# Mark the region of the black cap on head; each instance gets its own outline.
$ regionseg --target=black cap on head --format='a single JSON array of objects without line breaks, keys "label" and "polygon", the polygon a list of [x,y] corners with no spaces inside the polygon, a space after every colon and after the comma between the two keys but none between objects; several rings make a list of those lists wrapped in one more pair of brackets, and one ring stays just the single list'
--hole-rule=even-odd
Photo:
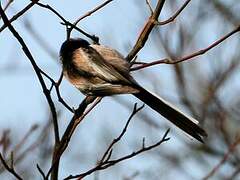
[{"label": "black cap on head", "polygon": [[73,51],[79,48],[84,47],[82,48],[86,48],[90,45],[86,40],[79,38],[77,39],[69,39],[64,42],[61,47],[60,52],[60,56],[64,57],[65,56],[69,54],[72,54]]},{"label": "black cap on head", "polygon": [[88,47],[90,44],[85,40],[80,38],[74,39],[71,38],[67,40],[62,44],[60,51],[60,55],[63,65],[67,65],[67,64],[71,63],[73,53],[76,49],[81,48],[88,48]]}]

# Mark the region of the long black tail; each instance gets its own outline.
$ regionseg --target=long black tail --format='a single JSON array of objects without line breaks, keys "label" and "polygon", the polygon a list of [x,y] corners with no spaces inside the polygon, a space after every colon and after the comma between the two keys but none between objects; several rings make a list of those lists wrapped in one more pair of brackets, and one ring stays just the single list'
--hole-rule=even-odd
[{"label": "long black tail", "polygon": [[190,135],[198,140],[203,143],[203,139],[202,138],[203,136],[207,136],[207,134],[204,129],[203,129],[197,125],[198,122],[194,119],[190,117],[189,117],[161,98],[154,95],[143,88],[139,86],[140,92],[136,94],[132,94],[141,100],[153,109],[166,118],[178,127]]}]

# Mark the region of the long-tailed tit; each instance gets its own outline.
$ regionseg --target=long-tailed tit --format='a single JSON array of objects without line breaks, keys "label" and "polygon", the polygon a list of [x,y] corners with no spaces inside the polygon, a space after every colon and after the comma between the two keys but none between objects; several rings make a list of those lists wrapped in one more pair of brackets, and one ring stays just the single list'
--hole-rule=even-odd
[{"label": "long-tailed tit", "polygon": [[62,62],[64,75],[71,83],[85,95],[98,96],[107,96],[119,94],[132,94],[141,100],[153,109],[184,131],[201,142],[203,142],[202,137],[207,135],[204,129],[198,126],[198,122],[185,114],[166,101],[150,92],[145,89],[136,82],[130,74],[130,65],[118,51],[104,46],[89,44],[86,40],[78,38],[80,39],[71,39],[67,40],[62,44],[60,52],[60,58]]}]

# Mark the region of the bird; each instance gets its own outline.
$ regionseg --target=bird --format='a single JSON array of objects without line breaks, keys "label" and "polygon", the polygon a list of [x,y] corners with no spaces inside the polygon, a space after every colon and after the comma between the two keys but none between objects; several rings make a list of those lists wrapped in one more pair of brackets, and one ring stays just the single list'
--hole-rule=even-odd
[{"label": "bird", "polygon": [[207,135],[206,131],[198,125],[198,121],[195,119],[187,115],[162,98],[147,90],[136,81],[130,74],[130,64],[121,53],[114,49],[103,45],[95,44],[91,44],[83,38],[70,38],[65,40],[61,46],[59,54],[64,76],[72,84],[82,93],[87,96],[93,96],[100,97],[124,94],[132,94],[150,107],[162,116],[171,122],[186,133],[204,144],[203,138],[208,136]]}]

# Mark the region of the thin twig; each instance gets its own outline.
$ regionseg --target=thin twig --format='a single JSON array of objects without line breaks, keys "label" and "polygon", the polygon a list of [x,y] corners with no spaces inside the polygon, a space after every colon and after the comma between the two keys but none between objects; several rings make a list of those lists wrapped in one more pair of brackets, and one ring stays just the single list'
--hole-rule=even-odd
[{"label": "thin twig", "polygon": [[189,0],[185,1],[185,2],[179,9],[176,13],[166,20],[158,22],[157,20],[155,23],[157,25],[165,25],[169,23],[174,21],[177,17],[177,16],[181,15],[180,14],[185,8],[191,0]]},{"label": "thin twig", "polygon": [[170,130],[171,129],[168,129],[163,136],[161,140],[160,140],[156,143],[149,146],[142,146],[142,148],[135,152],[133,152],[130,154],[126,156],[113,160],[108,161],[108,164],[105,166],[109,167],[109,166],[117,163],[124,160],[129,159],[143,152],[149,151],[150,150],[158,146],[164,142],[168,141],[169,140],[171,139],[168,137],[167,136]]},{"label": "thin twig", "polygon": [[20,176],[21,175],[17,174],[13,167],[8,166],[8,165],[2,156],[1,152],[0,154],[0,160],[7,171],[9,172],[19,180],[23,180],[22,176],[21,178]]},{"label": "thin twig", "polygon": [[110,144],[102,157],[100,161],[100,163],[104,162],[104,161],[112,148],[117,142],[119,142],[127,130],[129,124],[134,115],[140,111],[144,106],[145,105],[139,106],[141,107],[137,107],[137,103],[135,103],[134,106],[133,110],[131,114],[128,119],[126,124],[119,136],[113,140],[111,144]]},{"label": "thin twig", "polygon": [[151,15],[154,13],[153,9],[151,5],[150,0],[146,0],[146,3],[150,11]]},{"label": "thin twig", "polygon": [[89,11],[85,14],[77,19],[77,20],[72,24],[76,26],[79,22],[87,17],[92,15],[94,13],[106,6],[108,4],[112,2],[114,0],[108,0],[104,2],[98,6],[93,9]]},{"label": "thin twig", "polygon": [[70,112],[74,113],[73,109],[67,104],[61,96],[59,88],[62,80],[63,78],[63,72],[62,72],[59,79],[57,83],[54,83],[55,89],[57,94],[58,100],[58,101],[64,105]]},{"label": "thin twig", "polygon": [[160,60],[154,61],[153,62],[141,65],[131,68],[131,71],[134,71],[145,68],[155,65],[162,64],[175,64],[192,59],[193,58],[204,54],[218,45],[230,37],[234,34],[240,31],[240,25],[232,31],[221,38],[213,43],[209,46],[205,48],[191,54],[183,57],[179,59],[174,60],[174,59],[165,58]]},{"label": "thin twig", "polygon": [[202,179],[205,180],[206,180],[212,177],[220,168],[228,159],[231,154],[235,151],[237,147],[240,143],[240,138],[237,138],[237,139],[229,148],[226,154],[225,153],[221,161]]},{"label": "thin twig", "polygon": [[[75,27],[76,27],[79,22],[89,16],[91,16],[91,15],[104,7],[108,4],[114,0],[108,0],[104,2],[103,3],[96,7],[92,10],[89,11],[85,14],[77,19],[73,24],[74,25],[70,27],[67,32],[67,38],[70,38],[71,33],[74,28]],[[91,36],[95,38],[90,38],[97,44],[99,44],[99,38],[95,36]]]},{"label": "thin twig", "polygon": [[[27,147],[25,147],[25,150],[19,153],[18,153],[19,151],[20,150],[15,148],[11,151],[15,154],[19,154],[14,158],[14,165],[16,165],[20,163],[27,155],[29,155],[30,152],[34,152],[32,151],[38,147],[38,146],[42,144],[42,143],[46,138],[51,127],[50,124],[51,124],[50,122],[52,121],[48,120],[47,124],[43,127],[42,126],[40,135],[38,135],[35,139],[33,143],[32,143]],[[12,158],[10,157],[5,160],[6,162],[10,162]],[[0,173],[3,172],[3,168],[1,166],[0,169]]]},{"label": "thin twig", "polygon": [[[79,28],[64,18],[62,15],[49,5],[48,4],[44,4],[37,2],[39,3],[36,3],[38,6],[49,10],[53,13],[63,21],[63,23],[60,23],[66,26],[68,32],[71,28],[75,29],[87,37],[93,40],[94,42],[98,40],[98,37],[94,36],[96,35],[91,35]],[[67,36],[68,38],[68,35]]]},{"label": "thin twig", "polygon": [[[132,153],[117,159],[111,160],[110,161],[108,157],[105,161],[104,161],[88,171],[87,172],[76,175],[71,175],[65,178],[65,180],[72,179],[78,178],[76,179],[80,180],[85,177],[93,173],[94,172],[105,169],[116,164],[128,159],[132,158],[142,153],[150,150],[156,147],[157,147],[163,143],[171,139],[168,137],[167,136],[170,130],[171,129],[168,129],[160,140],[156,143],[146,147],[142,147],[138,150],[133,152]],[[112,152],[111,150],[110,152]]]},{"label": "thin twig", "polygon": [[43,179],[44,180],[46,179],[46,177],[43,171],[37,163],[37,168],[41,175]]},{"label": "thin twig", "polygon": [[62,71],[58,81],[57,82],[46,73],[42,70],[40,68],[40,71],[52,84],[49,90],[50,92],[54,86],[55,88],[58,99],[59,102],[64,106],[71,112],[74,113],[73,109],[67,104],[61,96],[60,90],[59,89],[61,82],[63,78],[63,73]]},{"label": "thin twig", "polygon": [[[4,11],[5,12],[10,5],[10,4],[14,2],[14,0],[8,0],[8,1],[3,9]],[[1,18],[1,17],[0,16],[0,18]]]},{"label": "thin twig", "polygon": [[[10,19],[9,20],[10,24],[11,23],[16,20],[29,10],[29,9],[33,7],[33,5],[34,5],[40,0],[32,0],[29,4],[20,11]],[[0,32],[2,32],[7,26],[7,24],[3,24],[1,28],[0,26]]]},{"label": "thin twig", "polygon": [[165,2],[165,0],[158,0],[157,6],[156,7],[152,15],[151,15],[143,28],[143,29],[138,37],[138,38],[134,46],[127,56],[126,59],[126,60],[130,62],[136,55],[144,46],[147,41],[149,36],[153,29],[155,25],[155,21],[158,21],[158,18],[162,10],[163,6]]}]

